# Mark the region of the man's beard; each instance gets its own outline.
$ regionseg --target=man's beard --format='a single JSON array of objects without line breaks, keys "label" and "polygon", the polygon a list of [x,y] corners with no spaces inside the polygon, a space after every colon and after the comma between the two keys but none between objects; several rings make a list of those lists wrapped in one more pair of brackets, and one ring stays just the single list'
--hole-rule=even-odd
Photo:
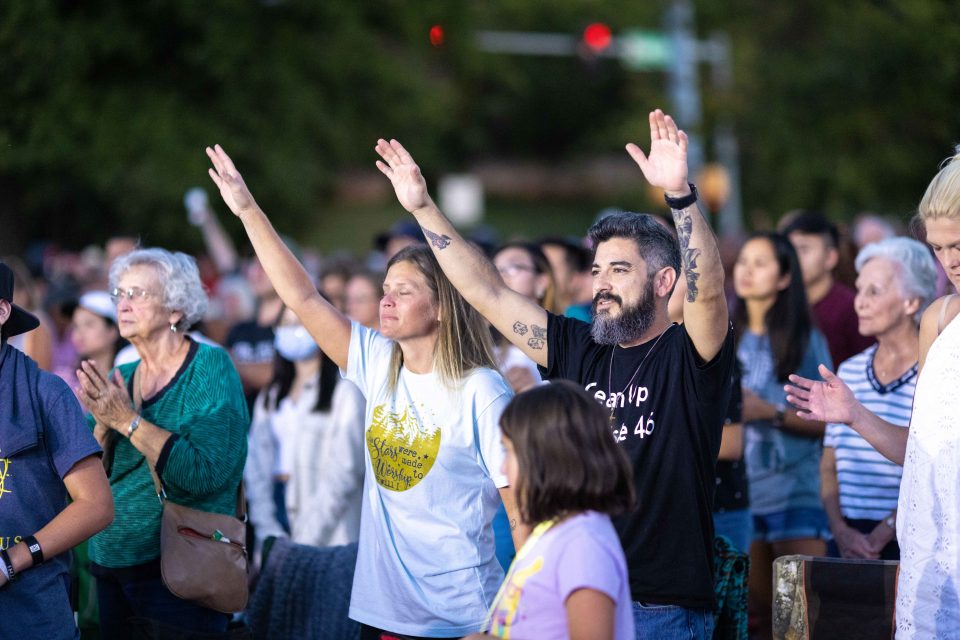
[{"label": "man's beard", "polygon": [[[653,281],[651,277],[644,289],[643,296],[636,305],[625,307],[620,297],[606,292],[601,292],[596,295],[592,304],[592,310],[593,322],[591,328],[591,336],[597,344],[612,345],[632,342],[640,338],[652,325],[656,311],[653,289]],[[597,313],[597,303],[602,300],[613,300],[620,306],[619,316],[611,317],[608,311]]]}]

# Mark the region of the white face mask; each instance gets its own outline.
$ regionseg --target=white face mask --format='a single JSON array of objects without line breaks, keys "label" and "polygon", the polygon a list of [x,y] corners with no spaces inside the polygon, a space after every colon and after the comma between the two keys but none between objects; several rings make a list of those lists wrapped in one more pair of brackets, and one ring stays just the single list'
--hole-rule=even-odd
[{"label": "white face mask", "polygon": [[274,345],[279,354],[285,359],[293,361],[305,360],[316,355],[318,346],[312,337],[302,325],[276,327]]}]

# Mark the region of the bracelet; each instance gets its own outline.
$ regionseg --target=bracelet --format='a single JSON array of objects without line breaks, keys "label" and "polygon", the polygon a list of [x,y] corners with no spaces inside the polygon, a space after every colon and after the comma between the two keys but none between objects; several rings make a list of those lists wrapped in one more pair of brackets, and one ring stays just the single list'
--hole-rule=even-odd
[{"label": "bracelet", "polygon": [[695,185],[692,183],[688,183],[691,193],[685,196],[674,198],[664,194],[664,199],[668,207],[669,207],[673,210],[681,210],[685,209],[698,201],[698,192]]},{"label": "bracelet", "polygon": [[141,421],[142,417],[139,413],[128,427],[127,434],[128,439],[132,437],[133,433],[139,428]]},{"label": "bracelet", "polygon": [[7,578],[8,582],[14,582],[17,578],[16,571],[6,549],[2,549],[0,552],[0,561],[2,561],[4,572]]},{"label": "bracelet", "polygon": [[30,552],[33,562],[33,566],[40,566],[44,561],[44,555],[41,546],[34,536],[30,535],[23,538],[22,541],[26,544],[28,549]]}]

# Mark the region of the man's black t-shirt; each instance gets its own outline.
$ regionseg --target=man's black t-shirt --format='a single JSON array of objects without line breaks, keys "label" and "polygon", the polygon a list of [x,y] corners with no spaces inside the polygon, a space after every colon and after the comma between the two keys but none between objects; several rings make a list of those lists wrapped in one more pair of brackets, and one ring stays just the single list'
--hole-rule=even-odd
[{"label": "man's black t-shirt", "polygon": [[613,412],[612,435],[632,460],[637,499],[634,511],[614,519],[627,559],[632,599],[640,602],[710,609],[714,607],[712,502],[721,431],[730,398],[735,351],[732,328],[715,359],[702,364],[683,325],[670,325],[643,364],[656,339],[628,349],[594,343],[587,323],[550,314],[548,322],[548,367],[540,369],[545,378],[562,378],[579,382],[597,401]]}]

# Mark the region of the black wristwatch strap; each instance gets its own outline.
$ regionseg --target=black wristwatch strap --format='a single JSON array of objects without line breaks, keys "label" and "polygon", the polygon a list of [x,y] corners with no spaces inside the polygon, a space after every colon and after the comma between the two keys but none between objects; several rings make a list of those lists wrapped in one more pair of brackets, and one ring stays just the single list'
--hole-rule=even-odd
[{"label": "black wristwatch strap", "polygon": [[39,543],[33,535],[22,538],[22,540],[27,546],[31,554],[33,562],[33,566],[40,566],[44,561],[44,557],[42,549]]},{"label": "black wristwatch strap", "polygon": [[673,210],[683,210],[695,203],[698,199],[698,193],[694,183],[688,183],[691,193],[685,196],[678,198],[672,198],[665,194],[664,197],[666,204]]},{"label": "black wristwatch strap", "polygon": [[2,549],[0,552],[0,559],[4,564],[6,568],[8,577],[8,582],[12,582],[17,579],[17,575],[12,562],[9,557],[8,553],[6,549]]}]

